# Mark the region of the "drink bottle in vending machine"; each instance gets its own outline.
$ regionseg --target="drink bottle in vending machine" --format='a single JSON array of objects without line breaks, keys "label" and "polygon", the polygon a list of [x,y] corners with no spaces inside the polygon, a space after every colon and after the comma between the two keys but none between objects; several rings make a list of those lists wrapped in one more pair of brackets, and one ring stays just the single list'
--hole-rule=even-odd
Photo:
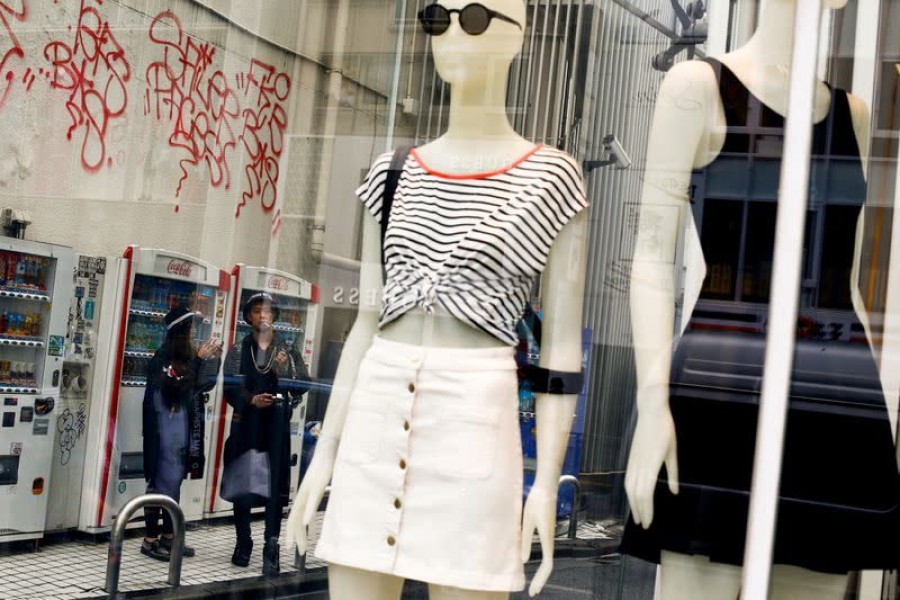
[{"label": "drink bottle in vending machine", "polygon": [[50,259],[46,257],[28,255],[23,253],[11,251],[0,251],[0,287],[11,289],[28,290],[42,292],[47,290],[46,280]]}]

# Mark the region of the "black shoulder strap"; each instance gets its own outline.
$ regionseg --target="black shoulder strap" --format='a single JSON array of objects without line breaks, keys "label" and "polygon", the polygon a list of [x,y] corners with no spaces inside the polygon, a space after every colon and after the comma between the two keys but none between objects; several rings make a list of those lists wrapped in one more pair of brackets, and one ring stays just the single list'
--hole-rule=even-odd
[{"label": "black shoulder strap", "polygon": [[829,154],[841,156],[851,156],[860,160],[861,156],[855,131],[852,111],[847,92],[842,90],[836,90],[829,86],[832,91],[832,106],[828,118],[821,122],[830,134],[830,143]]},{"label": "black shoulder strap", "polygon": [[712,57],[707,57],[700,60],[706,63],[710,66],[714,73],[718,84],[721,85],[722,73],[722,63],[716,59]]},{"label": "black shoulder strap", "polygon": [[386,178],[383,193],[380,219],[382,255],[383,279],[386,282],[386,267],[385,260],[386,252],[385,242],[387,229],[394,197],[399,180],[402,174],[404,165],[407,157],[413,146],[403,146],[396,149],[393,155]]}]

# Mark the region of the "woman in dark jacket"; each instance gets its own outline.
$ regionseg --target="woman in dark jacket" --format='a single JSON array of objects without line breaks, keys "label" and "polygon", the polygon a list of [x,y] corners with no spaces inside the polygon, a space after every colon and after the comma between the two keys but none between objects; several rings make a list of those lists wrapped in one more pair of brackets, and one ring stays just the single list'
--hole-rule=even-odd
[{"label": "woman in dark jacket", "polygon": [[[253,506],[265,506],[265,522],[263,562],[263,575],[273,575],[279,573],[279,536],[283,508],[288,504],[290,463],[290,418],[294,403],[309,387],[308,373],[296,346],[287,343],[272,327],[279,314],[277,303],[270,294],[261,293],[250,296],[243,308],[243,318],[252,328],[252,332],[230,350],[226,358],[224,374],[224,393],[226,400],[233,408],[230,433],[225,445],[222,497],[233,502],[237,541],[232,560],[234,565],[246,567],[249,563],[253,544],[250,527],[250,511]],[[254,487],[250,471],[260,469],[254,459],[265,458],[269,467],[268,485]],[[229,489],[234,481],[242,481],[254,489]]]},{"label": "woman in dark jacket", "polygon": [[[209,340],[196,350],[192,342],[193,318],[198,315],[183,307],[175,307],[165,317],[167,332],[165,343],[158,349],[149,363],[146,388],[143,403],[143,439],[145,476],[148,492],[162,493],[179,502],[181,482],[189,476],[193,479],[202,477],[205,462],[204,449],[204,424],[201,394],[215,386],[221,348],[216,340]],[[146,507],[145,511],[146,535],[141,547],[141,553],[157,560],[169,561],[173,535],[173,525],[168,513],[157,507]],[[189,557],[195,554],[194,549],[185,545],[182,555]],[[161,512],[163,523],[161,537],[159,523]]]}]

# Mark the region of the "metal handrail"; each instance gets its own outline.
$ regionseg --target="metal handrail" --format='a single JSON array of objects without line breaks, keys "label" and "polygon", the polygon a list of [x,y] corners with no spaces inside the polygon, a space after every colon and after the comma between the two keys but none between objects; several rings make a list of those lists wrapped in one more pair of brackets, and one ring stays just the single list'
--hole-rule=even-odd
[{"label": "metal handrail", "polygon": [[580,496],[580,483],[576,476],[570,475],[562,475],[559,480],[558,489],[567,484],[571,484],[574,489],[572,508],[572,512],[569,521],[568,538],[574,540],[577,536],[577,512],[579,508]]},{"label": "metal handrail", "polygon": [[170,497],[160,494],[145,494],[128,501],[118,514],[112,528],[109,547],[105,589],[110,599],[114,600],[118,595],[118,586],[121,564],[122,548],[126,526],[136,511],[146,506],[157,506],[167,511],[172,520],[174,535],[170,557],[168,583],[174,588],[179,587],[181,573],[185,533],[185,521],[183,513],[177,502]]}]

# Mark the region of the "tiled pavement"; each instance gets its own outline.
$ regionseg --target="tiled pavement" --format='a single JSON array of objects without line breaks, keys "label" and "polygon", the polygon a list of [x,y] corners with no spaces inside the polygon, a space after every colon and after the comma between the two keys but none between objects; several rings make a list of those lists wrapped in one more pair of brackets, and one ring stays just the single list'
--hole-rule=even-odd
[{"label": "tiled pavement", "polygon": [[[84,598],[103,598],[107,562],[108,544],[80,540],[57,543],[47,542],[34,552],[22,551],[0,555],[0,597],[4,600],[68,600]],[[252,525],[255,545],[250,565],[247,569],[235,567],[230,562],[235,540],[233,524],[228,520],[220,520],[193,527],[187,532],[187,543],[196,549],[196,557],[183,559],[181,586],[190,586],[260,577],[262,565],[263,520],[254,520]],[[150,559],[139,553],[143,530],[137,529],[128,532],[124,543],[119,585],[120,592],[131,592],[167,588],[168,564]],[[286,544],[286,533],[282,530],[281,543],[282,573],[293,573],[293,545]],[[324,568],[324,564],[310,556],[305,569]],[[311,532],[314,547],[323,513],[319,513],[319,520]]]},{"label": "tiled pavement", "polygon": [[[66,600],[85,598],[105,598],[104,586],[108,543],[93,543],[83,540],[61,542],[49,540],[35,552],[22,551],[21,547],[0,548],[0,600]],[[580,522],[577,536],[582,549],[586,542],[596,548],[567,558],[565,535],[568,522],[559,522],[558,529],[556,568],[541,597],[575,600],[582,598],[619,600],[621,596],[612,592],[622,586],[622,578],[639,577],[627,586],[630,600],[652,598],[652,569],[620,564],[619,556],[599,549],[607,545],[616,546],[621,527],[602,522]],[[252,523],[255,545],[250,567],[243,569],[230,564],[234,543],[234,529],[229,519],[191,526],[187,534],[187,543],[196,549],[197,557],[184,559],[181,579],[182,591],[189,597],[202,597],[224,583],[258,585],[262,563],[261,555],[263,520],[257,519]],[[119,586],[119,592],[153,596],[168,589],[168,564],[146,558],[139,553],[143,530],[136,529],[128,531],[124,545]],[[293,546],[288,547],[284,530],[281,537],[282,581],[289,580],[293,571]],[[425,586],[416,582],[407,582],[403,600],[419,600],[427,597]],[[324,576],[325,564],[310,557],[305,567],[308,576]],[[324,513],[319,512],[315,526],[311,528],[311,549],[315,546]],[[254,586],[251,596],[237,592],[228,598],[263,597],[263,589]],[[534,561],[525,566],[529,576],[539,563],[538,556],[533,556]],[[264,597],[299,597],[293,594],[270,593]],[[512,595],[514,600],[525,600],[526,593]],[[635,593],[640,586],[644,593]]]}]

